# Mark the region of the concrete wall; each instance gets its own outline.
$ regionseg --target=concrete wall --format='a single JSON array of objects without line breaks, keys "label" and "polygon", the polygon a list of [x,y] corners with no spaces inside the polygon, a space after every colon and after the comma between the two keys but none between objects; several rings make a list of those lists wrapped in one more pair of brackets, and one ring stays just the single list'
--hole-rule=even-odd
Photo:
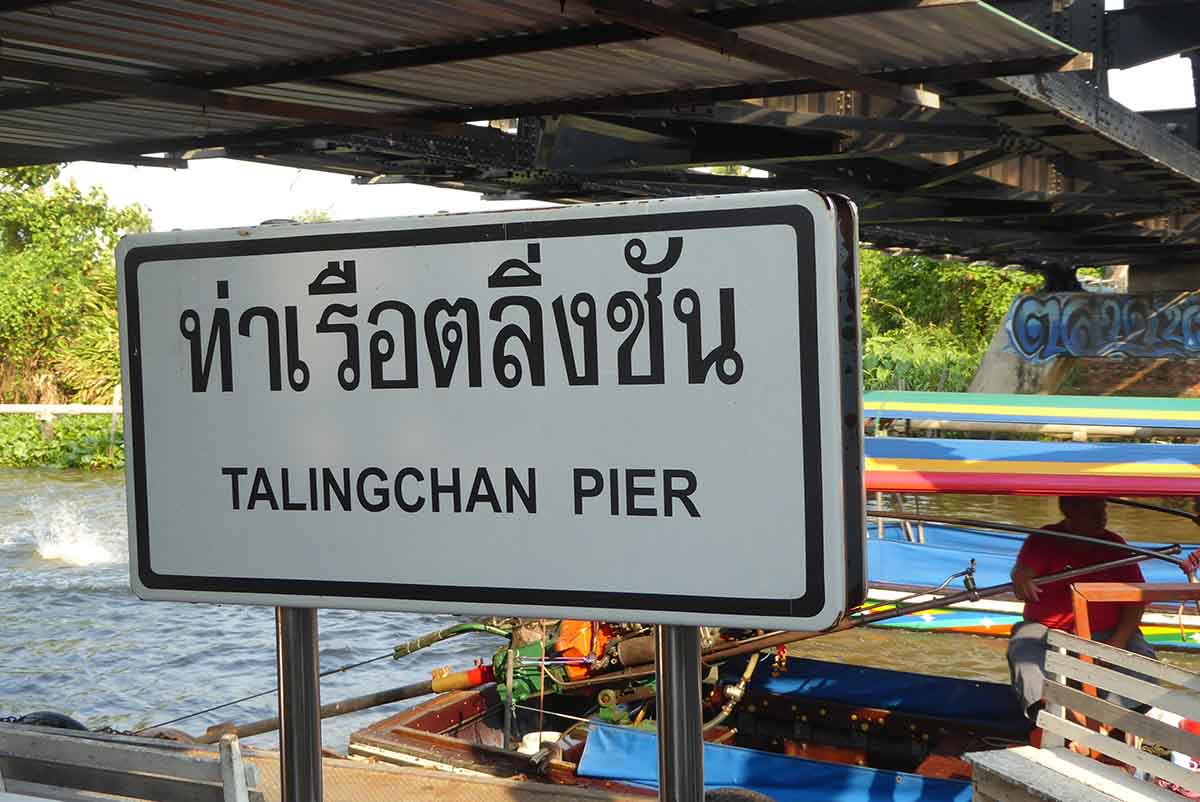
[{"label": "concrete wall", "polygon": [[1128,292],[1133,293],[1192,291],[1200,289],[1200,263],[1189,265],[1176,265],[1168,267],[1132,265],[1128,270]]},{"label": "concrete wall", "polygon": [[1149,359],[1132,358],[1127,359],[1080,358],[1071,360],[1074,364],[1058,391],[1063,394],[1200,398],[1200,360],[1171,358]]},{"label": "concrete wall", "polygon": [[1059,357],[1038,365],[1026,360],[1009,350],[1008,335],[1002,323],[998,328],[980,365],[968,388],[968,392],[991,393],[1051,394],[1058,392],[1059,387],[1075,359],[1068,357]]}]

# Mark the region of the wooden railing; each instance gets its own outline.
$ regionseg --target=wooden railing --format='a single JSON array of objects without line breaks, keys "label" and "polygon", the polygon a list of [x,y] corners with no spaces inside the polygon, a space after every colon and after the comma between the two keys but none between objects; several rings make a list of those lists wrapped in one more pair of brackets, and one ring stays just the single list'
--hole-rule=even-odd
[{"label": "wooden railing", "polygon": [[31,414],[41,417],[53,417],[67,415],[97,414],[122,415],[122,408],[120,404],[93,405],[75,404],[0,404],[0,414]]},{"label": "wooden railing", "polygon": [[0,414],[31,414],[36,416],[41,420],[51,420],[55,417],[67,415],[103,414],[113,416],[114,423],[117,416],[123,414],[121,385],[114,388],[110,404],[0,404]]},{"label": "wooden railing", "polygon": [[239,739],[233,735],[224,736],[217,748],[152,739],[12,724],[0,724],[0,798],[69,800],[75,802],[121,798],[153,800],[160,802],[263,802],[265,794],[259,789],[257,768],[243,760]]},{"label": "wooden railing", "polygon": [[[1195,793],[1200,793],[1200,775],[1171,761],[1079,724],[1066,711],[1077,711],[1093,721],[1123,731],[1143,740],[1186,755],[1200,755],[1200,737],[1099,697],[1095,690],[1100,689],[1200,722],[1200,675],[1159,661],[1052,629],[1047,638],[1046,670],[1048,675],[1058,675],[1058,679],[1046,679],[1045,698],[1049,706],[1039,713],[1037,723],[1043,730],[1043,747],[1064,746],[1068,740],[1155,777],[1159,777]],[[1070,687],[1071,682],[1085,685],[1083,690]],[[1119,671],[1115,667],[1139,674],[1141,678]]]},{"label": "wooden railing", "polygon": [[1090,639],[1093,634],[1090,622],[1088,604],[1092,602],[1135,603],[1149,604],[1156,602],[1194,602],[1200,599],[1200,584],[1176,583],[1143,584],[1129,583],[1090,582],[1072,584],[1072,597],[1076,626],[1076,633],[1079,637]]},{"label": "wooden railing", "polygon": [[[1186,756],[1200,756],[1200,736],[1103,698],[1111,693],[1195,721],[1200,721],[1200,674],[1093,640],[1088,603],[1117,603],[1186,602],[1200,600],[1200,584],[1077,583],[1072,588],[1078,636],[1052,629],[1047,636],[1045,700],[1048,706],[1038,714],[1037,724],[1043,731],[1041,749],[1026,747],[968,755],[975,768],[976,800],[1023,799],[1176,800],[1181,797],[1150,782],[1134,779],[1123,769],[1077,754],[1066,747],[1070,741],[1151,778],[1158,778],[1200,795],[1200,773],[1140,748],[1140,742],[1153,744]],[[1091,728],[1098,724],[1134,735],[1134,746]],[[1087,718],[1092,726],[1080,724],[1073,712]]]}]

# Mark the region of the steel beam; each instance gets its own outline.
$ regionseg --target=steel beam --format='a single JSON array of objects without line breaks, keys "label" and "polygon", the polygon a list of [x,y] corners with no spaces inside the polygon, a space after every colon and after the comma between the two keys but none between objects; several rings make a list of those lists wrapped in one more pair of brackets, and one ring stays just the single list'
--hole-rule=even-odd
[{"label": "steel beam", "polygon": [[484,129],[440,121],[426,121],[416,116],[348,111],[344,109],[255,98],[167,83],[134,76],[74,69],[32,62],[0,58],[0,76],[41,82],[96,93],[107,98],[120,97],[148,98],[167,103],[192,107],[214,108],[260,116],[337,124],[370,130],[386,129],[399,126],[428,133],[475,137],[479,138]]},{"label": "steel beam", "polygon": [[916,201],[906,199],[886,202],[861,210],[860,219],[863,224],[888,224],[961,220],[1019,219],[1050,216],[1056,213],[1055,204],[1043,201],[995,201],[960,199]]},{"label": "steel beam", "polygon": [[1169,132],[1195,148],[1200,148],[1200,109],[1192,108],[1157,109],[1156,112],[1138,112],[1145,118],[1165,127]]},{"label": "steel beam", "polygon": [[994,165],[1009,161],[1025,152],[1031,151],[1033,147],[1015,148],[1008,144],[1002,144],[997,147],[989,149],[949,165],[933,169],[916,183],[909,187],[910,191],[919,192],[933,189],[973,174],[978,171]]},{"label": "steel beam", "polygon": [[66,105],[88,102],[107,98],[107,96],[91,92],[64,89],[59,87],[50,87],[43,89],[34,89],[0,94],[0,111]]},{"label": "steel beam", "polygon": [[1114,69],[1125,69],[1200,47],[1200,2],[1196,0],[1175,0],[1171,2],[1132,7],[1107,12],[1104,18],[1107,40],[1106,57],[1107,67]]},{"label": "steel beam", "polygon": [[[894,199],[868,203],[863,212],[864,239],[888,245],[899,245],[935,255],[952,253],[1006,263],[1018,262],[1041,269],[1066,269],[1078,264],[1124,263],[1134,256],[1143,260],[1156,254],[1157,233],[1139,229],[1125,220],[1127,233],[1116,236],[1088,237],[1088,229],[1104,221],[1105,208],[1123,209],[1120,197],[1071,194],[1065,206],[1062,202],[940,198],[917,201]],[[542,183],[534,177],[510,190],[501,177],[482,178],[467,176],[446,181],[436,176],[409,175],[408,180],[438,186],[452,186],[486,192],[488,197],[502,199],[517,197],[556,201],[586,198],[592,200],[690,195],[700,192],[734,192],[807,186],[843,192],[863,201],[872,195],[860,186],[834,178],[782,177],[764,179],[694,173],[646,173],[580,175],[544,174]],[[1178,251],[1185,254],[1200,247],[1199,241]],[[1162,210],[1152,210],[1136,217],[1162,216]]]},{"label": "steel beam", "polygon": [[1048,74],[1038,76],[1028,75],[999,78],[995,81],[1015,91],[1023,98],[1043,103],[1121,146],[1138,153],[1192,182],[1200,183],[1200,152],[1154,123],[1104,95],[1077,75]]},{"label": "steel beam", "polygon": [[[1200,50],[1196,50],[1187,54],[1191,64],[1195,105],[1198,117],[1197,128],[1200,129]],[[1200,141],[1200,133],[1197,134],[1198,144]],[[1200,144],[1195,146],[1200,149]]]},{"label": "steel beam", "polygon": [[[5,145],[0,160],[0,165],[7,164],[10,160],[16,164],[47,164],[63,161],[55,157],[60,153],[57,149],[39,146]],[[171,157],[159,157],[129,154],[109,156],[97,154],[91,161],[138,166],[160,167],[174,169],[187,169],[188,163],[186,159]]]},{"label": "steel beam", "polygon": [[[110,162],[147,153],[169,152],[173,153],[218,148],[234,145],[258,144],[264,146],[277,145],[282,142],[324,137],[348,133],[350,129],[342,126],[311,126],[272,127],[187,137],[153,138],[125,141],[111,144],[40,148],[36,153],[32,151],[18,152],[15,146],[6,146],[0,150],[0,167],[10,167],[28,164],[79,161],[91,161]],[[22,154],[36,157],[40,161],[23,161]]]},{"label": "steel beam", "polygon": [[968,121],[942,115],[921,119],[878,117],[788,111],[746,102],[732,101],[692,108],[635,110],[625,113],[600,113],[589,115],[594,118],[616,121],[628,120],[633,125],[648,126],[676,123],[684,126],[694,121],[733,125],[761,126],[799,131],[819,131],[843,133],[883,134],[902,134],[959,141],[994,141],[1006,133],[1002,127],[979,122],[976,117]]},{"label": "steel beam", "polygon": [[476,131],[491,132],[496,136],[486,137],[459,137],[429,134],[401,129],[395,129],[384,132],[356,132],[340,139],[358,151],[388,154],[392,158],[401,157],[421,157],[452,165],[457,164],[477,165],[497,169],[511,169],[531,166],[531,160],[522,156],[517,138],[494,129],[468,126]]},{"label": "steel beam", "polygon": [[[585,98],[472,106],[423,112],[423,116],[429,119],[463,120],[498,119],[558,114],[669,108],[680,106],[704,105],[718,102],[810,94],[828,91],[824,83],[811,79],[789,79],[776,81],[749,82],[708,88],[597,96]],[[916,68],[875,72],[869,76],[904,84],[959,82],[1013,75],[1053,72],[1059,69],[1076,69],[1075,65],[1086,62],[1090,65],[1090,56],[1081,63],[1081,56],[1010,60],[989,63]]]}]

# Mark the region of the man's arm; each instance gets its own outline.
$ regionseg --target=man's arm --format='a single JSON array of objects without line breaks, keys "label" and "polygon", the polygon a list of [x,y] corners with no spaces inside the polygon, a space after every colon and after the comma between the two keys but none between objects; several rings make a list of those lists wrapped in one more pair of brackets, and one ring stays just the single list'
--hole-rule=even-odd
[{"label": "man's arm", "polygon": [[1010,574],[1013,584],[1014,593],[1018,599],[1024,602],[1038,601],[1041,591],[1032,581],[1037,575],[1032,568],[1018,561]]},{"label": "man's arm", "polygon": [[1122,604],[1120,608],[1118,622],[1111,635],[1105,642],[1114,647],[1125,649],[1131,637],[1138,629],[1145,606],[1141,604]]},{"label": "man's arm", "polygon": [[[1129,640],[1138,629],[1146,605],[1138,603],[1119,604],[1119,615],[1117,624],[1106,642],[1110,645],[1123,649],[1127,647]],[[1114,570],[1115,581],[1137,584],[1146,582],[1141,569],[1136,563]],[[1119,541],[1125,543],[1124,538]]]}]

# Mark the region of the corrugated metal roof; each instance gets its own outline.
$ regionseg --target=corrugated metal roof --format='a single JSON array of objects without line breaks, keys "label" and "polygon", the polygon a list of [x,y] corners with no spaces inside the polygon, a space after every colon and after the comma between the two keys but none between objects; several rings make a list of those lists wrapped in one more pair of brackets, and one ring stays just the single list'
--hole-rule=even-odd
[{"label": "corrugated metal roof", "polygon": [[[403,0],[351,6],[336,2],[149,0],[134,3],[80,0],[2,14],[6,58],[107,72],[150,76],[216,72],[237,67],[312,61],[365,53],[478,40],[514,34],[553,31],[605,22],[585,3],[538,0]],[[334,103],[353,110],[410,112],[449,105],[477,105],[715,86],[788,77],[778,70],[665,37],[341,76],[334,83],[293,82],[237,91],[248,96],[316,105]],[[1021,25],[976,0],[948,0],[945,5],[747,28],[741,35],[786,51],[858,71],[1019,57],[1032,58],[1073,52],[1070,48]]]},{"label": "corrugated metal roof", "polygon": [[1039,30],[1023,25],[985,4],[954,4],[877,12],[866,16],[846,16],[749,28],[739,31],[739,35],[834,66],[853,68],[862,73],[922,66],[934,66],[1024,58],[1038,52],[1052,52],[1062,45]]},{"label": "corrugated metal roof", "polygon": [[[941,201],[921,183],[960,158],[926,159],[924,153],[981,152],[1009,171],[1029,161],[1041,171],[1034,188],[1048,198],[1105,187],[1104,176],[1081,173],[1048,189],[1048,154],[1012,161],[1033,139],[1060,158],[1088,161],[1105,152],[1118,169],[1106,171],[1113,193],[1162,198],[1174,215],[1200,190],[1200,152],[1086,87],[1076,75],[996,79],[1016,69],[1056,68],[1078,51],[978,0],[916,0],[906,9],[881,0],[878,11],[843,11],[843,0],[656,0],[659,12],[695,11],[700,32],[658,24],[628,0],[393,0],[360,5],[330,0],[47,0],[0,14],[0,164],[55,159],[134,157],[139,149],[185,152],[198,147],[238,146],[237,155],[371,176],[392,171],[421,180],[503,193],[541,184],[531,197],[599,197],[695,192],[685,173],[687,164],[721,162],[767,165],[788,186],[847,181],[858,191],[890,193],[913,205],[880,217],[872,232],[927,249],[972,241],[975,254],[1040,237],[1051,263],[1076,250],[1042,209],[1008,234],[993,229],[1025,215],[1012,187],[981,169],[949,178],[982,218],[957,220],[960,203],[951,193]],[[680,96],[677,92],[734,87],[723,99],[741,98],[771,86],[773,94],[805,94],[833,85],[873,94],[831,93],[819,115],[854,115],[860,129],[820,128],[819,144],[798,134],[809,123],[793,121],[773,128],[750,116],[713,124],[716,134],[679,107],[710,102],[714,92]],[[936,86],[947,106],[931,129],[920,128],[934,112],[897,103],[898,86],[882,80],[897,69]],[[610,122],[596,117],[597,99],[652,93],[667,134],[643,120]],[[576,165],[609,124],[622,130],[594,165],[638,169],[637,175],[599,177]],[[1142,229],[1129,221],[1088,252],[1101,263],[1125,246],[1143,248]],[[524,115],[516,136],[470,129],[452,121]],[[805,80],[803,65],[787,71],[771,66],[800,59],[842,72],[821,84]],[[730,29],[760,50],[731,58],[713,47]],[[936,126],[996,130],[998,141],[982,141],[978,133],[958,139]],[[544,123],[537,117],[549,110],[590,115],[572,122]],[[543,132],[559,124],[572,133],[559,138],[567,156]],[[646,160],[625,145],[657,138]],[[844,147],[870,169],[843,166]],[[1006,125],[1002,116],[1039,120],[1024,128]],[[901,126],[871,129],[880,115]],[[1139,168],[1123,175],[1119,165],[1133,159]],[[783,162],[805,160],[789,175]],[[607,4],[615,17],[597,14]]]},{"label": "corrugated metal roof", "polygon": [[350,4],[333,0],[290,2],[283,0],[239,0],[233,3],[210,0],[155,0],[134,3],[81,0],[2,15],[6,39],[142,62],[163,69],[192,70],[317,58],[339,54],[458,41],[553,28],[567,24],[596,21],[594,13],[578,2],[560,12],[558,4],[541,0],[489,0],[466,2],[447,0],[398,0]]},{"label": "corrugated metal roof", "polygon": [[159,139],[235,131],[247,131],[279,123],[277,119],[268,116],[196,109],[170,104],[138,100],[113,100],[48,108],[6,111],[0,118],[0,141],[39,146],[70,145],[80,146],[113,144],[128,140]]},{"label": "corrugated metal roof", "polygon": [[644,42],[579,48],[346,76],[347,82],[429,98],[429,105],[481,105],[682,89],[775,79],[786,77],[769,68],[729,58],[709,50],[667,39]]}]

